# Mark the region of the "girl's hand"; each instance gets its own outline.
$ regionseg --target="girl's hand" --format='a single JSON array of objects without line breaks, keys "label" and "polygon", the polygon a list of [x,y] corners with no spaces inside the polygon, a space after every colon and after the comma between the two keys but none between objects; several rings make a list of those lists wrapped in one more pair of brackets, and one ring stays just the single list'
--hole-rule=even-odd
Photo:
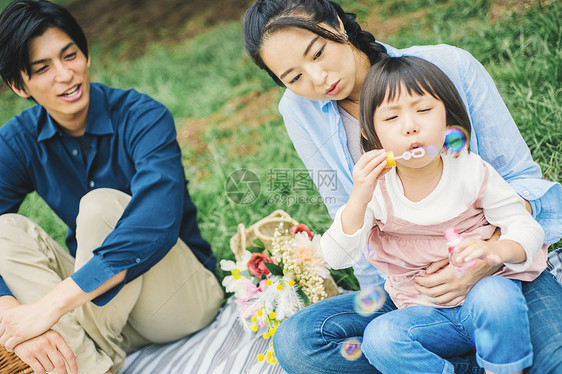
[{"label": "girl's hand", "polygon": [[386,152],[383,150],[372,150],[364,154],[358,161],[353,170],[353,189],[350,197],[341,215],[342,228],[344,233],[350,235],[358,231],[363,225],[367,204],[371,201],[376,185],[378,179],[389,170],[385,170],[386,162]]},{"label": "girl's hand", "polygon": [[386,165],[386,152],[382,149],[368,151],[362,155],[353,169],[353,189],[350,198],[350,203],[353,199],[356,203],[366,205],[372,198],[376,185],[378,179],[389,171],[391,169],[385,169]]},{"label": "girl's hand", "polygon": [[503,263],[502,251],[498,241],[494,242],[490,242],[479,240],[465,239],[453,249],[456,256],[452,256],[452,264],[458,267],[461,267],[476,259],[480,259],[486,262],[492,266],[499,265]]},{"label": "girl's hand", "polygon": [[510,240],[487,241],[466,239],[454,248],[455,258],[455,266],[463,265],[476,259],[480,259],[485,261],[492,266],[500,265],[504,263],[520,263],[526,261],[526,254],[522,246],[517,242]]}]

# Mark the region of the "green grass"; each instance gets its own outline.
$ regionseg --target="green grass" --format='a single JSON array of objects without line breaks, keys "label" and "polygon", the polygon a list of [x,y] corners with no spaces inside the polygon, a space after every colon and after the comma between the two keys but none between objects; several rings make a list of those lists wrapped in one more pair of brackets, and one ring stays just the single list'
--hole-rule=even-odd
[{"label": "green grass", "polygon": [[195,118],[208,117],[222,107],[231,99],[239,95],[241,89],[251,84],[252,89],[260,90],[274,85],[265,77],[260,77],[245,55],[240,35],[240,24],[231,23],[216,29],[213,29],[187,43],[183,43],[167,48],[154,47],[143,56],[131,61],[119,61],[114,53],[107,54],[101,51],[98,44],[92,47],[93,65],[92,74],[94,79],[115,87],[134,88],[142,92],[146,92],[156,99],[166,104],[176,118]]},{"label": "green grass", "polygon": [[[294,150],[277,111],[277,101],[263,103],[257,115],[269,118],[258,126],[247,123],[239,116],[240,108],[231,104],[233,100],[254,91],[269,92],[275,87],[265,72],[259,71],[243,52],[240,36],[240,23],[234,22],[211,29],[192,40],[167,47],[155,45],[141,57],[125,61],[118,58],[122,45],[103,52],[98,44],[92,44],[92,79],[115,87],[134,88],[150,95],[169,107],[179,127],[189,120],[208,118],[208,125],[200,136],[208,148],[202,151],[193,146],[184,145],[184,162],[193,199],[199,210],[199,219],[203,236],[210,241],[218,258],[232,258],[228,243],[240,222],[248,226],[276,209],[284,209],[296,219],[309,225],[315,231],[321,233],[329,227],[330,219],[314,187],[298,191],[278,185],[280,173],[305,170]],[[373,8],[385,19],[394,14],[404,15],[429,7],[429,15],[407,24],[397,33],[383,41],[400,48],[418,44],[449,43],[468,50],[485,65],[495,81],[535,159],[541,166],[546,178],[560,182],[562,158],[562,116],[561,73],[562,7],[557,1],[542,9],[538,4],[524,14],[507,15],[492,25],[487,21],[488,1],[453,0],[449,1],[427,0],[341,0],[345,8],[355,11],[364,20]],[[262,187],[260,196],[252,204],[242,205],[230,201],[225,190],[225,181],[233,171],[246,168],[258,175]],[[31,215],[61,242],[65,229],[35,195],[23,204],[22,213]],[[9,92],[0,93],[0,124],[29,104]],[[332,273],[338,283],[349,289],[357,286],[351,270]]]}]

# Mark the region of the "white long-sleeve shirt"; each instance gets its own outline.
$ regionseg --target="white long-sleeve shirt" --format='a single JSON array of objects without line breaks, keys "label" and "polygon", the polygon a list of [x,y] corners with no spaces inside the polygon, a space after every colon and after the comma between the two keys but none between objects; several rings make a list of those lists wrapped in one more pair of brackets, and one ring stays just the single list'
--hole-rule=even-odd
[{"label": "white long-sleeve shirt", "polygon": [[[527,258],[523,263],[505,263],[506,267],[513,272],[520,273],[530,269],[534,274],[537,269],[531,269],[534,257],[542,246],[544,239],[544,232],[541,227],[526,210],[524,202],[498,173],[487,163],[474,153],[463,152],[459,157],[443,156],[443,171],[441,179],[435,189],[426,197],[420,201],[414,202],[407,199],[404,194],[401,182],[394,168],[378,183],[385,183],[392,206],[393,216],[409,222],[413,225],[437,225],[452,219],[462,213],[477,200],[480,190],[484,192],[481,201],[484,216],[489,223],[501,229],[501,238],[515,241],[523,247]],[[343,233],[341,215],[345,205],[337,211],[334,222],[326,233],[322,236],[321,247],[327,263],[334,269],[346,268],[354,265],[361,259],[368,244],[369,235],[376,219],[385,224],[387,220],[387,211],[380,186],[376,186],[372,199],[367,207],[362,228],[350,235]],[[447,257],[447,250],[442,238],[443,243],[438,250],[432,249],[415,249],[408,253],[409,258],[402,258],[398,260],[409,264],[411,269],[413,263],[417,265],[427,259],[427,267],[431,262]],[[422,274],[426,269],[421,265],[418,274]],[[379,265],[382,271],[390,270]],[[399,274],[388,274],[392,277]],[[488,175],[485,180],[486,171]]]}]

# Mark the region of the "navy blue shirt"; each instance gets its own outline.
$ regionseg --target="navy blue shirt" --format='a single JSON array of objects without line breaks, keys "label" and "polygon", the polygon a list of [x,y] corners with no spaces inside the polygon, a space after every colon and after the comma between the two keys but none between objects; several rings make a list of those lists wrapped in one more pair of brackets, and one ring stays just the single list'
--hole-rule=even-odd
[{"label": "navy blue shirt", "polygon": [[[196,209],[190,198],[181,161],[181,152],[176,139],[176,131],[172,115],[162,104],[134,90],[119,90],[92,82],[87,123],[84,136],[74,137],[64,133],[42,106],[38,105],[24,111],[0,128],[0,214],[16,212],[27,194],[35,190],[69,228],[66,244],[73,257],[76,251],[75,229],[80,198],[91,190],[98,188],[113,188],[129,194],[132,198],[114,229],[99,248],[94,250],[94,257],[71,276],[83,291],[90,292],[123,270],[127,270],[125,282],[95,299],[96,305],[104,305],[128,282],[143,274],[164,257],[180,237],[185,242],[205,267],[214,272],[216,261],[209,245],[201,236],[196,219]],[[0,277],[0,295],[12,295],[4,281]]]}]

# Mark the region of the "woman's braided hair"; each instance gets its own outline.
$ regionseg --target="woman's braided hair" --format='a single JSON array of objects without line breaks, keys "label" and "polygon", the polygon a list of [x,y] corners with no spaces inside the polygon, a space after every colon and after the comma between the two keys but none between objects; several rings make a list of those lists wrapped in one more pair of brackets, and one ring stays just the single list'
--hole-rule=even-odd
[{"label": "woman's braided hair", "polygon": [[[261,48],[265,39],[275,31],[286,28],[295,27],[310,31],[324,38],[340,43],[349,42],[367,55],[372,66],[387,54],[385,48],[377,42],[372,34],[362,29],[357,21],[355,14],[345,12],[338,3],[326,0],[258,0],[247,10],[244,17],[243,26],[244,41],[246,50],[256,64],[267,72],[278,85],[284,86],[277,76],[266,66],[261,56]],[[348,41],[341,33],[335,33],[321,26],[321,23],[327,24],[336,30],[340,28],[340,18],[348,37]]]}]

